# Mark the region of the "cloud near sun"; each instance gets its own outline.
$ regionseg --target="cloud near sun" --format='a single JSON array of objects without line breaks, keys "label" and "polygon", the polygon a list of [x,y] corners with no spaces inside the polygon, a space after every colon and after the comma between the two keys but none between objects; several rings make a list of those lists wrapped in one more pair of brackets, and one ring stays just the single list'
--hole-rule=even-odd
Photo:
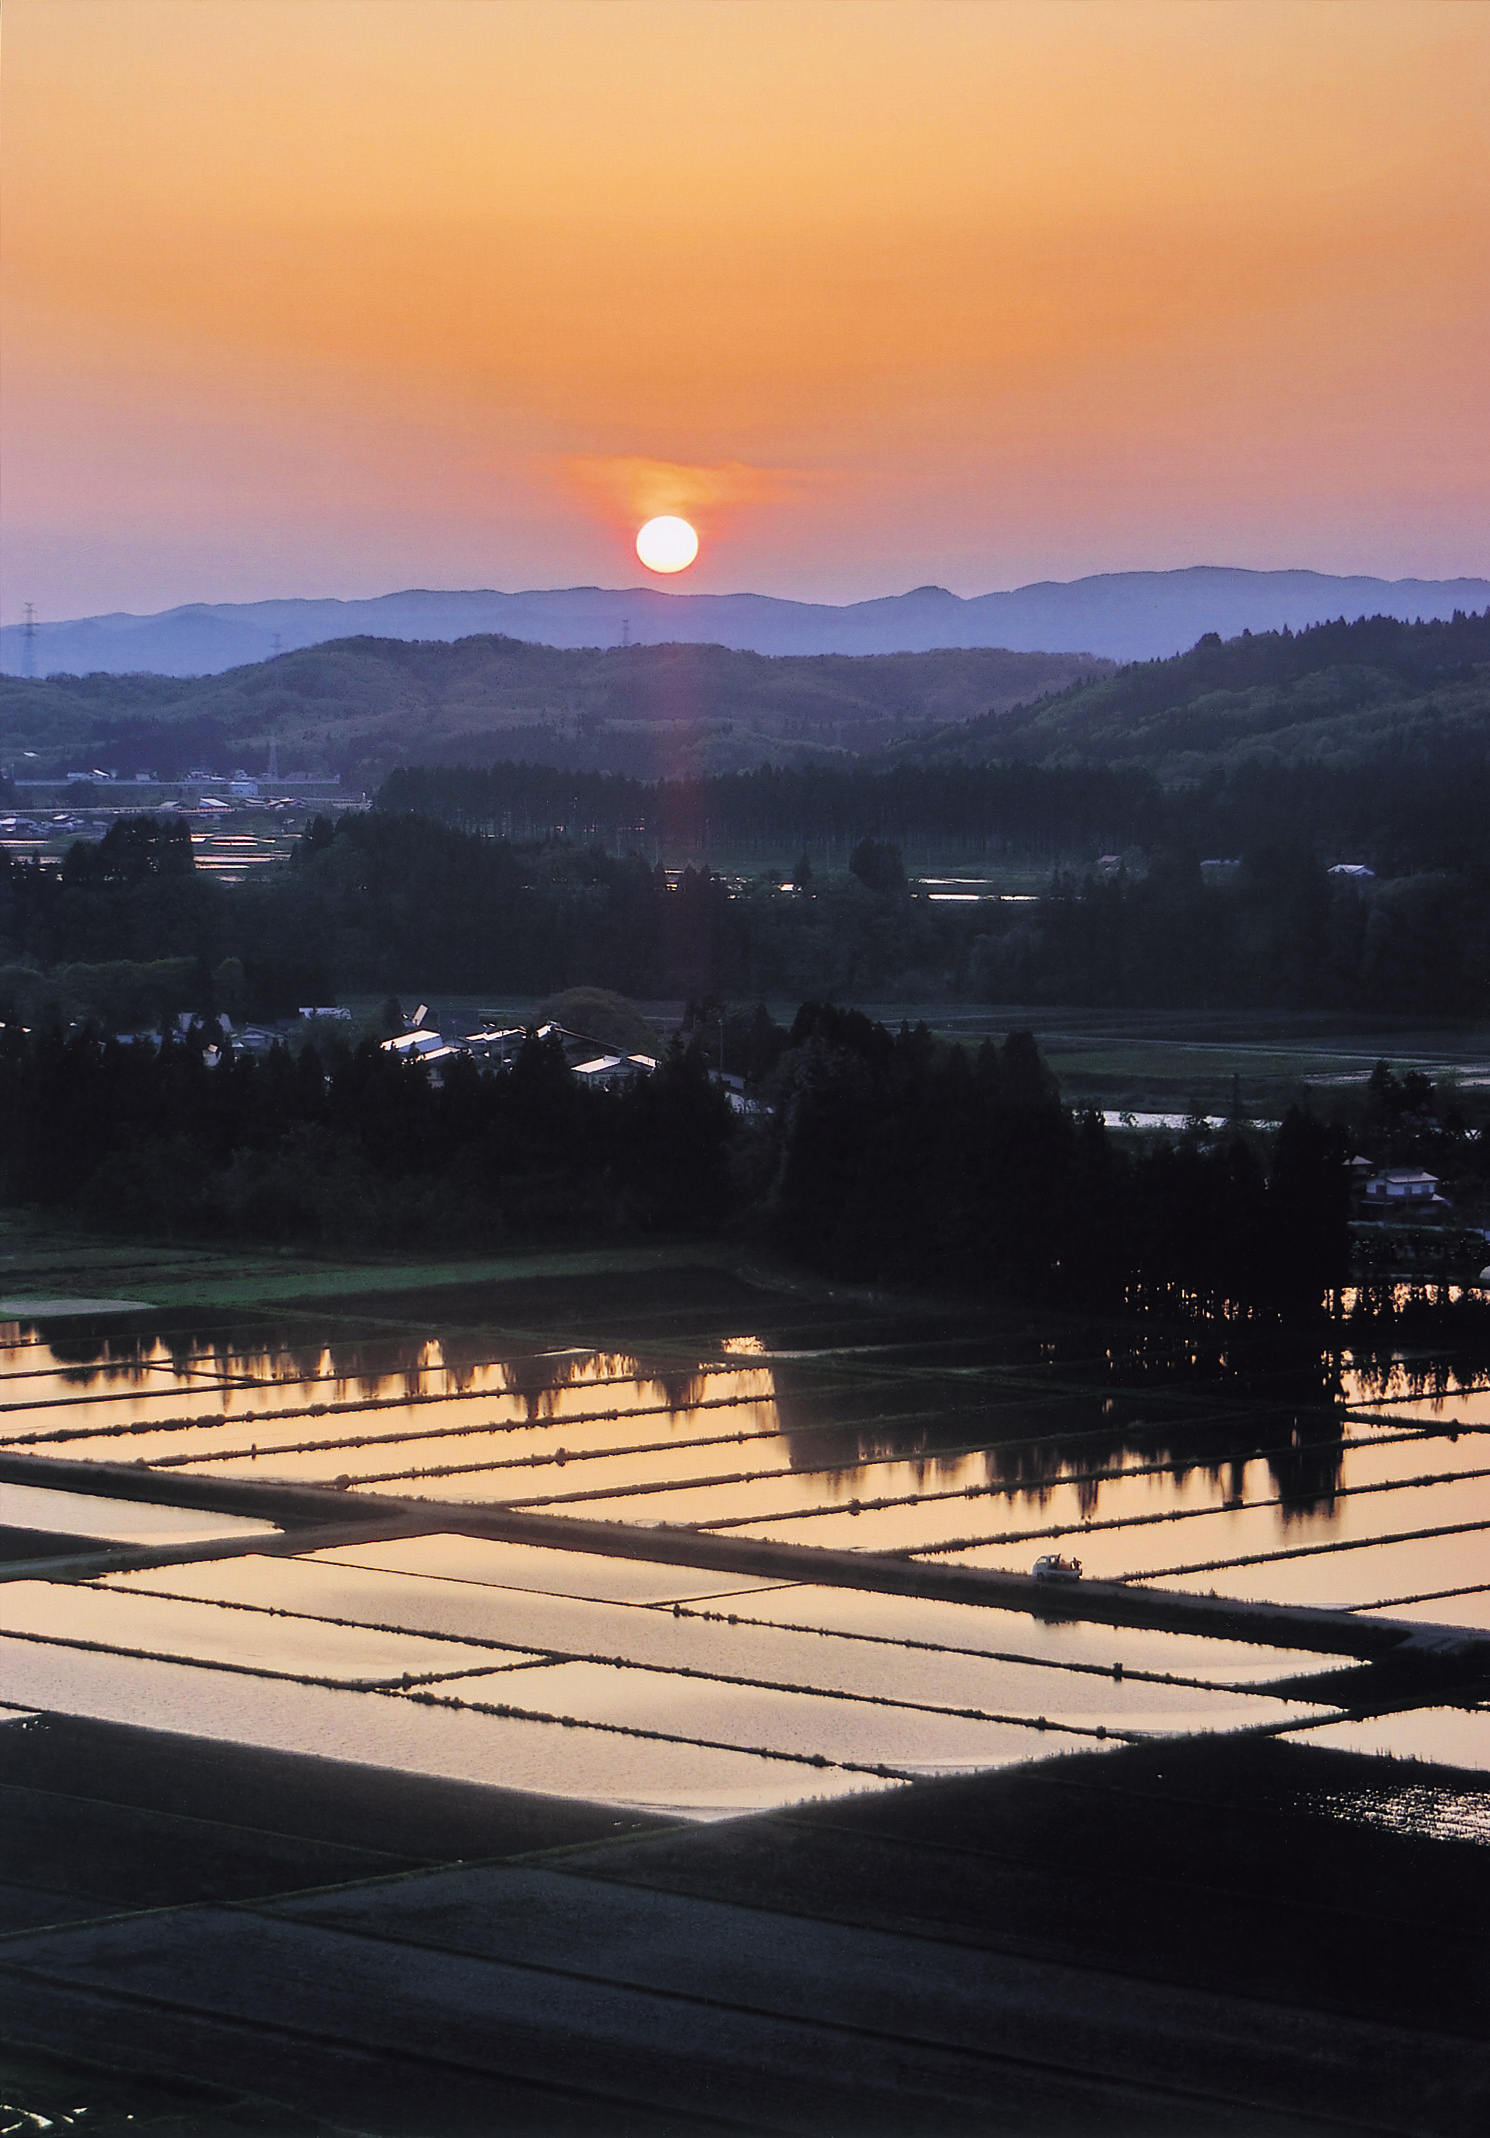
[{"label": "cloud near sun", "polygon": [[565,488],[578,493],[608,521],[627,529],[661,515],[678,515],[701,529],[712,528],[741,509],[785,501],[799,495],[814,479],[798,471],[758,467],[739,462],[694,465],[636,456],[566,456],[557,464]]}]

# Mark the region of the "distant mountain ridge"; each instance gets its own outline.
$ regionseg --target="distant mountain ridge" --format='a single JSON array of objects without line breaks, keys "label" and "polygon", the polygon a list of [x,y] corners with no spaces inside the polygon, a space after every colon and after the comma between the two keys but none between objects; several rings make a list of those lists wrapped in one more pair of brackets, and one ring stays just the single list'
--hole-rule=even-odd
[{"label": "distant mountain ridge", "polygon": [[[37,674],[146,673],[178,677],[216,674],[285,652],[352,636],[442,641],[489,633],[568,650],[634,644],[707,644],[771,655],[907,653],[997,647],[1021,652],[1086,653],[1121,661],[1167,659],[1213,631],[1224,637],[1382,614],[1408,622],[1490,607],[1490,579],[1402,580],[1204,566],[1043,582],[965,599],[934,585],[846,605],[808,603],[755,594],[695,595],[644,586],[626,589],[580,588],[520,592],[411,590],[363,600],[307,599],[188,605],[152,615],[112,614],[38,625],[32,646]],[[21,625],[0,629],[0,674],[23,675],[28,651]]]}]

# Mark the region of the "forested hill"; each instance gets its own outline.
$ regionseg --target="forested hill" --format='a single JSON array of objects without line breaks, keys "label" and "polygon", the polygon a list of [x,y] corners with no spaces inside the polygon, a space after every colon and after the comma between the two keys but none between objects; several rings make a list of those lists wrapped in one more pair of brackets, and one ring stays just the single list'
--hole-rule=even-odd
[{"label": "forested hill", "polygon": [[475,636],[448,643],[350,637],[196,680],[125,673],[0,680],[0,746],[8,766],[30,751],[33,771],[48,776],[79,768],[174,777],[198,766],[265,774],[272,739],[281,771],[338,772],[354,785],[373,787],[398,763],[457,764],[509,759],[650,778],[753,768],[763,763],[846,762],[916,731],[930,731],[1110,672],[1114,664],[1081,655],[980,649],[860,656],[772,657],[703,644],[564,650],[497,636]]},{"label": "forested hill", "polygon": [[890,762],[944,763],[1001,761],[1138,764],[1166,779],[1257,761],[1344,768],[1394,756],[1483,765],[1490,745],[1490,616],[1487,612],[1412,625],[1383,617],[1222,640],[1212,633],[1173,659],[1138,663],[1005,713],[996,711],[891,749]]},{"label": "forested hill", "polygon": [[46,777],[77,769],[178,776],[197,766],[265,774],[273,741],[281,771],[339,772],[352,786],[376,788],[397,765],[452,766],[517,762],[652,781],[784,768],[1011,763],[1140,766],[1166,783],[1259,762],[1343,771],[1388,760],[1483,768],[1490,739],[1490,612],[1415,625],[1379,618],[1222,640],[1212,634],[1178,657],[1120,668],[1085,657],[982,649],[865,656],[768,656],[692,644],[567,651],[489,635],[448,643],[348,638],[195,681],[130,674],[0,681],[0,757]]}]

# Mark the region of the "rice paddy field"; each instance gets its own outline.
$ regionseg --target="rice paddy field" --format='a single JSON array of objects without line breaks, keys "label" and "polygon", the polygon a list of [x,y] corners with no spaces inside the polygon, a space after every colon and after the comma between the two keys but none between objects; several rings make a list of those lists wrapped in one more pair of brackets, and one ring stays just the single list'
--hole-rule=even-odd
[{"label": "rice paddy field", "polygon": [[[849,1578],[759,1577],[668,1562],[669,1539],[701,1535],[1023,1575],[1044,1552],[1079,1557],[1088,1579],[1490,1632],[1490,1373],[1469,1357],[1372,1353],[1252,1333],[957,1310],[809,1290],[669,1250],[448,1271],[298,1269],[165,1254],[129,1270],[106,1248],[43,1275],[57,1297],[0,1299],[0,1519],[10,1540],[0,1628],[0,1696],[12,1716],[45,1709],[703,1818],[1150,1739],[1235,1731],[1490,1767],[1490,1712],[1478,1701],[1363,1703],[1359,1660],[1306,1645],[1091,1622],[1056,1589],[1038,1612],[887,1592]],[[648,1533],[648,1555],[517,1541],[490,1532],[519,1513]],[[333,1488],[340,1528],[299,1531],[241,1497]],[[51,1467],[28,1483],[26,1457],[77,1464],[60,1490]],[[118,1498],[113,1465],[151,1473]]]},{"label": "rice paddy field", "polygon": [[[1020,1027],[1033,1030],[1068,1102],[1120,1113],[1230,1117],[1238,1102],[1245,1117],[1262,1124],[1275,1120],[1307,1089],[1326,1112],[1333,1096],[1362,1088],[1379,1059],[1388,1059],[1399,1074],[1415,1068],[1454,1097],[1477,1120],[1490,1084],[1490,1030],[1465,1024],[1412,1027],[1399,1018],[1370,1020],[1324,1012],[1158,1011],[1007,1005],[979,1008],[949,1003],[910,1009],[950,1037],[973,1043]],[[874,1012],[896,1019],[903,1006],[889,1004]]]}]

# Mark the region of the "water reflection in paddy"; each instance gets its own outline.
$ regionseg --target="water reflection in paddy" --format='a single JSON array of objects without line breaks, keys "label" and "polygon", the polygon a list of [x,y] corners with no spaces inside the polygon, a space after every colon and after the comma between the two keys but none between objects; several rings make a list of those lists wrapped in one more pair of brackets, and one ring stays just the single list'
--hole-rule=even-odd
[{"label": "water reflection in paddy", "polygon": [[[6,1587],[4,1631],[11,1638],[44,1633],[56,1640],[106,1646],[340,1682],[392,1682],[512,1666],[534,1659],[518,1654],[498,1654],[371,1627],[334,1627],[303,1618],[264,1616],[154,1593],[163,1585],[158,1574],[150,1587],[12,1582]],[[275,1590],[277,1569],[270,1569],[266,1593]]]},{"label": "water reflection in paddy", "polygon": [[[682,1409],[707,1399],[708,1367],[650,1371],[629,1356],[599,1355],[450,1362],[431,1344],[420,1361],[396,1371],[374,1371],[359,1357],[355,1372],[328,1350],[295,1362],[278,1355],[236,1360],[232,1369],[153,1356],[107,1374],[55,1368],[4,1383],[0,1396],[5,1442],[16,1443],[24,1436],[74,1440],[167,1428],[197,1418],[210,1430],[221,1415],[298,1414],[396,1411],[401,1404],[452,1405],[488,1398],[502,1415],[539,1421],[604,1406],[603,1390],[619,1390],[623,1405],[632,1407],[637,1386],[650,1388],[654,1405]],[[127,1394],[112,1388],[115,1381],[128,1383]]]},{"label": "water reflection in paddy", "polygon": [[857,1770],[813,1767],[690,1742],[669,1742],[417,1704],[402,1695],[354,1692],[243,1677],[174,1664],[28,1646],[0,1635],[0,1679],[16,1705],[285,1750],[548,1794],[676,1812],[685,1817],[727,1816],[813,1797],[831,1798],[891,1784]]},{"label": "water reflection in paddy", "polygon": [[0,1483],[0,1526],[137,1545],[196,1543],[218,1538],[273,1534],[277,1525],[257,1519],[25,1485]]},{"label": "water reflection in paddy", "polygon": [[[1209,1493],[1192,1482],[1170,1490],[1162,1479],[1140,1478],[1124,1489],[1108,1488],[1099,1517],[1083,1516],[1071,1497],[1053,1493],[1036,1514],[979,1499],[957,1501],[954,1520],[944,1504],[924,1509],[918,1502],[856,1517],[846,1512],[813,1522],[810,1541],[838,1548],[911,1551],[944,1550],[950,1540],[960,1539],[957,1556],[1016,1570],[1026,1567],[1034,1549],[1075,1546],[1088,1574],[1101,1578],[1138,1578],[1141,1569],[1264,1551],[1285,1551],[1305,1542],[1344,1543],[1439,1523],[1490,1522],[1490,1492],[1485,1478],[1459,1472],[1442,1483],[1426,1486],[1409,1475],[1367,1487],[1343,1486],[1330,1507],[1294,1513],[1264,1488],[1255,1499],[1213,1487]],[[790,1540],[803,1534],[799,1522],[750,1522],[742,1533]],[[1421,1450],[1402,1450],[1404,1472],[1414,1454],[1421,1464]]]},{"label": "water reflection in paddy", "polygon": [[[367,1497],[524,1504],[588,1519],[681,1524],[855,1550],[921,1552],[1021,1570],[1057,1541],[1093,1573],[1278,1600],[1333,1601],[1480,1624],[1490,1497],[1490,1397],[1476,1362],[1380,1357],[1227,1331],[1100,1328],[970,1316],[927,1333],[795,1308],[754,1328],[651,1318],[651,1347],[618,1328],[587,1344],[476,1334],[183,1334],[15,1346],[0,1357],[3,1440],[71,1457],[153,1462],[167,1475],[347,1482]],[[1111,1734],[1292,1726],[1318,1713],[1264,1689],[1321,1661],[840,1589],[748,1582],[666,1566],[437,1536],[293,1559],[244,1559],[152,1570],[72,1592],[28,1593],[6,1655],[6,1697],[113,1702],[127,1681],[151,1720],[201,1712],[257,1742],[301,1743],[315,1714],[336,1717],[337,1751],[445,1771],[648,1802],[741,1807],[861,1784],[878,1770],[994,1764]],[[132,1656],[41,1645],[95,1638]]]},{"label": "water reflection in paddy", "polygon": [[1477,1390],[1471,1392],[1447,1391],[1428,1397],[1405,1396],[1371,1404],[1369,1413],[1385,1423],[1399,1420],[1455,1431],[1490,1429],[1490,1390]]},{"label": "water reflection in paddy", "polygon": [[[1235,1727],[1243,1714],[1253,1724],[1288,1719],[1290,1708],[1257,1692],[1258,1684],[1297,1672],[1298,1659],[1267,1651],[1217,1657],[1206,1644],[1105,1629],[1081,1657],[1082,1643],[1020,1617],[926,1600],[866,1597],[813,1587],[748,1588],[656,1605],[511,1588],[503,1581],[352,1561],[394,1557],[492,1570],[477,1541],[439,1538],[285,1565],[238,1560],[173,1573],[115,1577],[108,1586],[169,1615],[162,1590],[215,1605],[297,1613],[324,1629],[335,1619],[488,1645],[488,1653],[417,1665],[451,1672],[545,1652],[557,1662],[593,1661],[679,1676],[674,1698],[705,1677],[750,1686],[833,1694],[915,1710],[988,1710],[1116,1729]],[[235,1607],[215,1615],[257,1626],[270,1654],[277,1620]],[[204,1613],[185,1604],[177,1641],[197,1638]],[[527,1678],[523,1690],[501,1694],[530,1704]],[[339,1634],[322,1630],[317,1637],[335,1649]]]},{"label": "water reflection in paddy", "polygon": [[[622,1349],[505,1347],[490,1333],[401,1343],[385,1336],[255,1347],[241,1339],[125,1338],[16,1349],[4,1361],[25,1379],[5,1386],[4,1441],[83,1458],[145,1460],[168,1470],[319,1482],[439,1501],[505,1502],[630,1522],[696,1525],[843,1548],[911,1552],[957,1547],[976,1561],[1019,1567],[1047,1542],[1076,1538],[1090,1572],[1124,1576],[1289,1550],[1304,1532],[1321,1542],[1356,1544],[1416,1528],[1490,1519],[1478,1480],[1422,1485],[1421,1478],[1478,1468],[1472,1443],[1490,1392],[1453,1390],[1444,1363],[1333,1357],[1309,1343],[1271,1346],[1143,1328],[1116,1346],[1077,1326],[1049,1336],[1036,1325],[985,1333],[962,1326],[925,1338],[813,1346],[742,1331],[715,1338],[694,1355],[647,1361]],[[1392,1409],[1345,1420],[1338,1392],[1359,1396],[1386,1389]],[[1308,1575],[1282,1575],[1285,1594]]]},{"label": "water reflection in paddy", "polygon": [[[568,1444],[574,1453],[628,1448],[663,1435],[678,1440],[777,1434],[778,1424],[767,1378],[757,1372],[697,1377],[687,1394],[646,1379],[559,1391],[536,1421],[525,1399],[487,1396],[477,1405],[436,1400],[410,1404],[381,1404],[376,1411],[334,1412],[317,1406],[262,1421],[247,1416],[206,1420],[120,1436],[74,1432],[63,1442],[47,1441],[43,1450],[79,1459],[140,1459],[166,1467],[230,1471],[257,1464],[257,1474],[296,1479],[351,1472],[356,1481],[397,1467],[401,1474],[450,1461],[473,1471],[485,1466],[563,1457]],[[557,1429],[573,1427],[576,1439]]]},{"label": "water reflection in paddy", "polygon": [[1293,1724],[1330,1715],[1329,1705],[1278,1697],[1271,1684],[1320,1667],[1344,1685],[1350,1665],[1157,1633],[1092,1627],[969,1606],[796,1585],[768,1585],[616,1559],[455,1537],[428,1537],[287,1559],[247,1558],[141,1571],[82,1586],[18,1584],[1,1651],[9,1697],[90,1713],[117,1713],[122,1688],[133,1689],[133,1719],[179,1728],[183,1698],[192,1699],[192,1728],[297,1746],[317,1713],[336,1729],[341,1756],[380,1756],[427,1771],[471,1772],[477,1745],[486,1744],[484,1777],[532,1784],[536,1732],[549,1732],[553,1757],[542,1785],[631,1800],[739,1809],[862,1785],[887,1769],[901,1775],[987,1766],[1124,1737]]},{"label": "water reflection in paddy", "polygon": [[1435,1707],[1355,1722],[1337,1722],[1300,1731],[1298,1742],[1336,1749],[1490,1771],[1490,1711]]},{"label": "water reflection in paddy", "polygon": [[[1302,1550],[1298,1558],[1269,1553],[1247,1564],[1216,1566],[1185,1574],[1156,1568],[1148,1574],[1156,1586],[1289,1604],[1367,1610],[1386,1598],[1432,1593],[1443,1599],[1419,1615],[1432,1622],[1459,1623],[1490,1628],[1490,1595],[1485,1588],[1487,1556],[1485,1527],[1478,1525],[1459,1534],[1407,1537],[1369,1536],[1347,1552]],[[1444,1591],[1462,1594],[1462,1608],[1454,1609]]]},{"label": "water reflection in paddy", "polygon": [[[881,1703],[853,1705],[828,1693],[660,1675],[621,1667],[577,1662],[523,1673],[520,1699],[583,1722],[687,1735],[705,1744],[765,1748],[826,1766],[848,1764],[872,1772],[882,1764],[905,1776],[998,1766],[1032,1756],[1033,1732],[1025,1723]],[[468,1686],[445,1685],[440,1692],[485,1702],[492,1696],[481,1680]]]}]

